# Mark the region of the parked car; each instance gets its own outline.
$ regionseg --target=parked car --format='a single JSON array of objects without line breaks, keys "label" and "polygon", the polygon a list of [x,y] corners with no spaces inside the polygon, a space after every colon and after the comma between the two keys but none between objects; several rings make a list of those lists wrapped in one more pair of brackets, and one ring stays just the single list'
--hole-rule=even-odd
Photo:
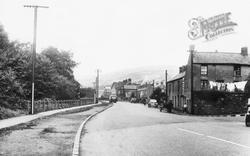
[{"label": "parked car", "polygon": [[245,124],[248,128],[250,125],[250,105],[248,105],[248,108],[247,113],[245,117]]},{"label": "parked car", "polygon": [[147,101],[147,99],[145,98],[141,98],[139,102],[145,105],[146,105]]},{"label": "parked car", "polygon": [[157,100],[153,99],[150,99],[148,103],[148,107],[153,107],[157,108],[158,106]]},{"label": "parked car", "polygon": [[137,101],[137,99],[135,98],[131,98],[130,102],[132,103],[136,103]]},{"label": "parked car", "polygon": [[110,103],[116,103],[117,101],[117,96],[115,95],[110,95],[109,100]]}]

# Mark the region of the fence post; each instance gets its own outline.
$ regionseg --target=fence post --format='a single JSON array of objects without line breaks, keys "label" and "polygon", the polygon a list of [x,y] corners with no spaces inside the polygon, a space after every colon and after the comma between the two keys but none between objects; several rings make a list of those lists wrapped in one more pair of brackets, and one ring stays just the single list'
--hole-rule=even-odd
[{"label": "fence post", "polygon": [[50,101],[51,110],[54,110],[54,101]]},{"label": "fence post", "polygon": [[49,100],[47,100],[48,108],[48,110],[51,110],[51,104]]},{"label": "fence post", "polygon": [[30,101],[27,101],[28,114],[29,113],[30,115],[31,107],[30,109],[31,106]]},{"label": "fence post", "polygon": [[57,109],[56,108],[56,101],[53,101],[53,110]]},{"label": "fence post", "polygon": [[45,111],[45,106],[44,102],[42,102],[43,110],[44,113]]}]

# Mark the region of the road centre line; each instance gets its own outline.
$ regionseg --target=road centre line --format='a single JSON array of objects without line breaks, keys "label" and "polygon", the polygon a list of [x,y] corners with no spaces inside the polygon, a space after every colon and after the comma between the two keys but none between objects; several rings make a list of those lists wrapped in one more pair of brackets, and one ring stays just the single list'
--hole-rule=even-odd
[{"label": "road centre line", "polygon": [[198,133],[190,130],[179,128],[177,129],[183,131],[190,133],[202,136],[204,136],[204,134]]},{"label": "road centre line", "polygon": [[250,146],[243,145],[241,144],[226,140],[211,136],[207,136],[204,134],[203,134],[193,131],[181,128],[178,128],[178,130],[186,132],[193,134],[195,134],[201,136],[206,136],[208,138],[224,142],[228,143],[242,147],[250,149]]},{"label": "road centre line", "polygon": [[211,136],[206,136],[206,137],[217,140],[228,143],[242,147],[247,148],[249,148],[250,150],[250,147],[248,146],[237,143],[229,141],[215,137]]}]

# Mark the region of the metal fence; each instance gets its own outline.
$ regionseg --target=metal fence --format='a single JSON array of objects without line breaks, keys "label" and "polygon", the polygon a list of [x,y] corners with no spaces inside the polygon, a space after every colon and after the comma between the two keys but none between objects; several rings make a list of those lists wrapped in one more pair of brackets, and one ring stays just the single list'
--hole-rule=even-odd
[{"label": "metal fence", "polygon": [[[52,100],[48,99],[40,100],[34,102],[34,113],[44,112],[46,111],[58,109],[67,108],[78,106],[89,105],[87,104],[92,104],[94,103],[94,99],[92,98],[83,98],[79,100]],[[28,101],[28,112],[31,112],[31,103],[32,102]]]}]

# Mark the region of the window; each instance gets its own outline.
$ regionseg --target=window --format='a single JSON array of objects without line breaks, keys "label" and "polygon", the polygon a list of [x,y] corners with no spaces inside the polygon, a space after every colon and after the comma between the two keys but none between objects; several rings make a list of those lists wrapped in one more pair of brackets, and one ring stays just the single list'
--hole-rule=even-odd
[{"label": "window", "polygon": [[180,92],[180,80],[178,80],[177,83],[177,89],[178,87],[177,91],[179,95]]},{"label": "window", "polygon": [[207,69],[208,69],[207,65],[201,65],[201,75],[204,75],[202,76],[207,75]]},{"label": "window", "polygon": [[235,65],[237,66],[234,66],[234,76],[237,77],[241,76],[241,67],[239,65]]},{"label": "window", "polygon": [[182,92],[180,93],[184,94],[185,86],[184,79],[183,77],[181,84],[182,82],[181,86],[182,84]]},{"label": "window", "polygon": [[201,89],[207,89],[208,87],[208,80],[201,80]]},{"label": "window", "polygon": [[169,93],[168,97],[171,93],[171,84],[169,84],[169,89],[168,87]]}]

